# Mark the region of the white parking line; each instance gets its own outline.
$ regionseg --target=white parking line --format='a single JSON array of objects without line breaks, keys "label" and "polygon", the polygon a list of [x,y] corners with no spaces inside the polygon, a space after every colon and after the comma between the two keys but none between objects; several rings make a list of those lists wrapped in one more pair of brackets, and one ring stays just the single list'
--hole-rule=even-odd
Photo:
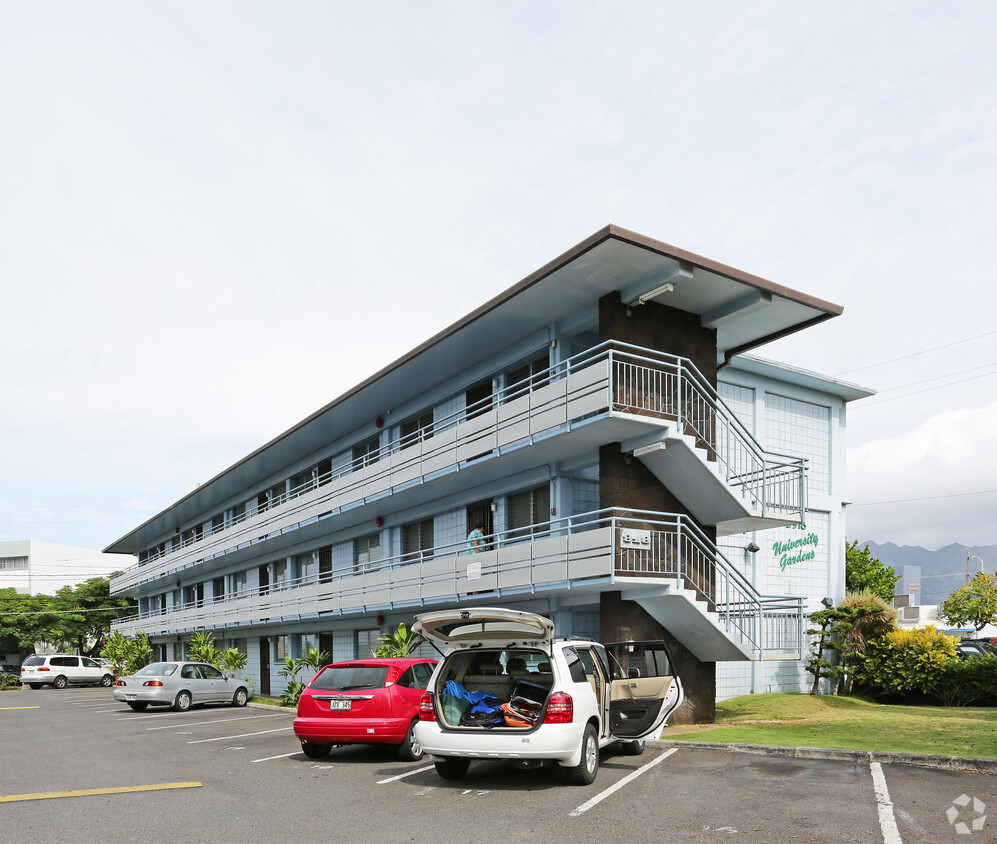
[{"label": "white parking line", "polygon": [[569,813],[569,817],[578,817],[630,782],[676,752],[677,748],[670,748],[655,759],[634,771],[612,786],[581,805]]},{"label": "white parking line", "polygon": [[225,736],[206,739],[190,741],[187,742],[188,744],[203,743],[223,740],[227,740],[270,733],[278,732],[292,729],[292,727],[285,727],[272,730],[261,731],[252,733],[236,735]]},{"label": "white parking line", "polygon": [[429,766],[405,772],[405,773],[382,780],[376,782],[376,784],[384,784],[396,781],[415,774],[431,770],[436,766]]},{"label": "white parking line", "polygon": [[301,752],[300,750],[289,753],[283,754],[276,756],[267,757],[259,759],[251,760],[251,763],[274,760],[288,757],[300,754]]},{"label": "white parking line", "polygon": [[871,762],[870,767],[873,779],[875,795],[877,802],[879,820],[884,844],[903,844],[897,826],[893,810],[893,806],[882,770],[881,764],[877,762]]},{"label": "white parking line", "polygon": [[[206,725],[259,718],[279,717],[284,713],[276,713],[271,715],[264,715],[244,716],[235,718],[217,719],[206,722],[183,722],[182,727]],[[146,728],[147,731],[167,729],[175,729],[178,725],[173,724],[169,725]]]}]

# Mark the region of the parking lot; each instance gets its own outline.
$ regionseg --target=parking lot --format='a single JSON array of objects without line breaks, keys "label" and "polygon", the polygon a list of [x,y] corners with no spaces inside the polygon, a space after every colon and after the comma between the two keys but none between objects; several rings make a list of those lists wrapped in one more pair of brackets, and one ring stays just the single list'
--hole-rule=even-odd
[{"label": "parking lot", "polygon": [[520,772],[500,762],[475,762],[464,780],[443,781],[429,761],[399,763],[390,748],[337,748],[321,763],[304,757],[291,729],[293,711],[261,707],[204,707],[184,713],[153,709],[139,714],[112,700],[106,688],[4,692],[0,697],[4,755],[0,786],[5,828],[20,840],[37,836],[56,841],[115,841],[276,842],[337,838],[355,841],[458,841],[807,842],[997,842],[997,826],[986,813],[997,810],[997,785],[990,776],[896,765],[777,758],[704,749],[649,747],[642,757],[606,753],[595,784],[583,788],[564,785],[553,768]]}]

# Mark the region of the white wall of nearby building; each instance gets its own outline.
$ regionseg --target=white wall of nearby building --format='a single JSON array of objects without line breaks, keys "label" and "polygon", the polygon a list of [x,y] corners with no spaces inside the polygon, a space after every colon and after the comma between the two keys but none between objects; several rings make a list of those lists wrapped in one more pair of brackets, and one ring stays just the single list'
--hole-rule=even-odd
[{"label": "white wall of nearby building", "polygon": [[95,550],[32,540],[0,541],[0,588],[13,588],[20,594],[53,594],[59,589],[65,586],[75,587],[93,577],[106,577],[124,567],[125,562],[120,555],[106,554]]}]

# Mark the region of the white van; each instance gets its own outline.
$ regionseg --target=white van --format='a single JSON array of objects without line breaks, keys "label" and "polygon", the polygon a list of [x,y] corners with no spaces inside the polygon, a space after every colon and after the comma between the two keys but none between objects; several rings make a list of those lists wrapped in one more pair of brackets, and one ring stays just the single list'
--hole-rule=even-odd
[{"label": "white van", "polygon": [[111,687],[115,681],[114,674],[107,668],[92,658],[69,654],[54,654],[50,655],[31,655],[22,662],[20,681],[33,689],[39,689],[44,685],[49,685],[60,690],[68,685],[99,685],[103,687]]},{"label": "white van", "polygon": [[569,782],[585,785],[595,781],[601,748],[620,741],[628,753],[643,753],[645,737],[656,735],[683,700],[683,692],[664,641],[603,644],[587,639],[555,639],[553,623],[542,615],[500,608],[474,608],[430,612],[418,616],[412,630],[447,648],[422,699],[415,735],[425,752],[434,756],[437,772],[446,779],[463,777],[473,759],[509,759],[524,769],[554,762],[563,768]]}]

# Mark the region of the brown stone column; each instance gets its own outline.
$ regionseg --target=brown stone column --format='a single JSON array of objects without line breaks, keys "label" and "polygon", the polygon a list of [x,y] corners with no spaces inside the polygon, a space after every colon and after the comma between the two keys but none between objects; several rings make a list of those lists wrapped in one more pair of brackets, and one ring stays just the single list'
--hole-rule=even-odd
[{"label": "brown stone column", "polygon": [[655,640],[664,640],[669,648],[686,696],[684,703],[670,718],[670,724],[714,723],[716,716],[716,684],[715,663],[705,663],[700,661],[636,603],[622,599],[619,592],[603,592],[600,601],[600,640],[604,642]]}]

